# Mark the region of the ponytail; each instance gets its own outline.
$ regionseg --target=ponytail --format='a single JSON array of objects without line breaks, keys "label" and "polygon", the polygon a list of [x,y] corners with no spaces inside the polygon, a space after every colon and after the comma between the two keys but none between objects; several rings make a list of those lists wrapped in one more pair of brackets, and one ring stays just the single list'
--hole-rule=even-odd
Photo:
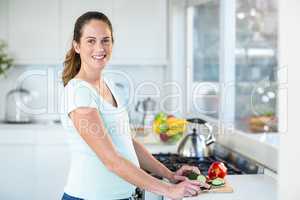
[{"label": "ponytail", "polygon": [[71,47],[71,48],[68,52],[65,59],[64,64],[64,69],[62,75],[63,85],[66,86],[69,81],[76,76],[77,73],[79,72],[81,63],[80,56],[80,55],[76,53],[73,47]]}]

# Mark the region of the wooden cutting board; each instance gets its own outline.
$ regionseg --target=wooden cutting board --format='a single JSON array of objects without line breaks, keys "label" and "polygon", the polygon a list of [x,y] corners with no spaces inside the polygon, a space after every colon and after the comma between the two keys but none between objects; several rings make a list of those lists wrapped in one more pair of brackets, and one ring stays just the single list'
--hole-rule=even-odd
[{"label": "wooden cutting board", "polygon": [[215,193],[232,193],[234,191],[232,187],[225,178],[225,185],[220,187],[214,187],[213,185],[211,189],[202,191],[204,193],[212,192]]}]

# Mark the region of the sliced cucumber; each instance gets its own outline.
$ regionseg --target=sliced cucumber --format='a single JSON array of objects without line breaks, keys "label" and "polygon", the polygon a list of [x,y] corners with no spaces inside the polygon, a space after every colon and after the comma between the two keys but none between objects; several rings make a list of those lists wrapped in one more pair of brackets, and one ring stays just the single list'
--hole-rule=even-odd
[{"label": "sliced cucumber", "polygon": [[206,177],[203,175],[198,175],[197,180],[202,183],[206,183]]},{"label": "sliced cucumber", "polygon": [[225,180],[221,178],[217,178],[211,181],[213,182],[211,184],[214,186],[223,186],[225,184]]},{"label": "sliced cucumber", "polygon": [[191,180],[197,180],[198,174],[192,171],[188,174],[188,176],[187,177]]}]

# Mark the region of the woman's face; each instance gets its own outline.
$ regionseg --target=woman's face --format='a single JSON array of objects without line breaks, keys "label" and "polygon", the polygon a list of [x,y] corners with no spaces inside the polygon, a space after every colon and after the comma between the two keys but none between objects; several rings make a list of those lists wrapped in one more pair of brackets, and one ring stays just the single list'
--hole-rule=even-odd
[{"label": "woman's face", "polygon": [[112,51],[112,35],[108,25],[104,22],[100,20],[93,19],[83,26],[82,33],[79,44],[77,42],[73,42],[74,49],[80,56],[83,67],[88,67],[94,69],[102,69],[107,63],[111,57]]}]

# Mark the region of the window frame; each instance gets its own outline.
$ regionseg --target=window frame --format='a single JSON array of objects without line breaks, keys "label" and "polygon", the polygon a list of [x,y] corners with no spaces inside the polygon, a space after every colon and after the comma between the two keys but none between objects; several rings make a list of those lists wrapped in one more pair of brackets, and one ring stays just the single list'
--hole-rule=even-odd
[{"label": "window frame", "polygon": [[199,5],[213,1],[214,0],[188,0],[186,6],[186,48],[187,52],[186,69],[187,74],[186,93],[187,111],[189,116],[196,116],[204,119],[218,126],[219,133],[224,133],[227,129],[231,129],[234,127],[235,119],[235,52],[235,4],[235,0],[220,0],[220,31],[219,68],[219,82],[201,82],[205,84],[211,84],[217,86],[219,91],[218,95],[219,100],[218,107],[218,118],[211,117],[203,114],[195,113],[192,109],[193,95],[192,97],[193,90],[200,82],[193,82],[193,59],[192,53],[193,45],[191,40],[192,36],[191,26],[188,22],[192,22],[191,17],[187,9],[193,6]]}]

